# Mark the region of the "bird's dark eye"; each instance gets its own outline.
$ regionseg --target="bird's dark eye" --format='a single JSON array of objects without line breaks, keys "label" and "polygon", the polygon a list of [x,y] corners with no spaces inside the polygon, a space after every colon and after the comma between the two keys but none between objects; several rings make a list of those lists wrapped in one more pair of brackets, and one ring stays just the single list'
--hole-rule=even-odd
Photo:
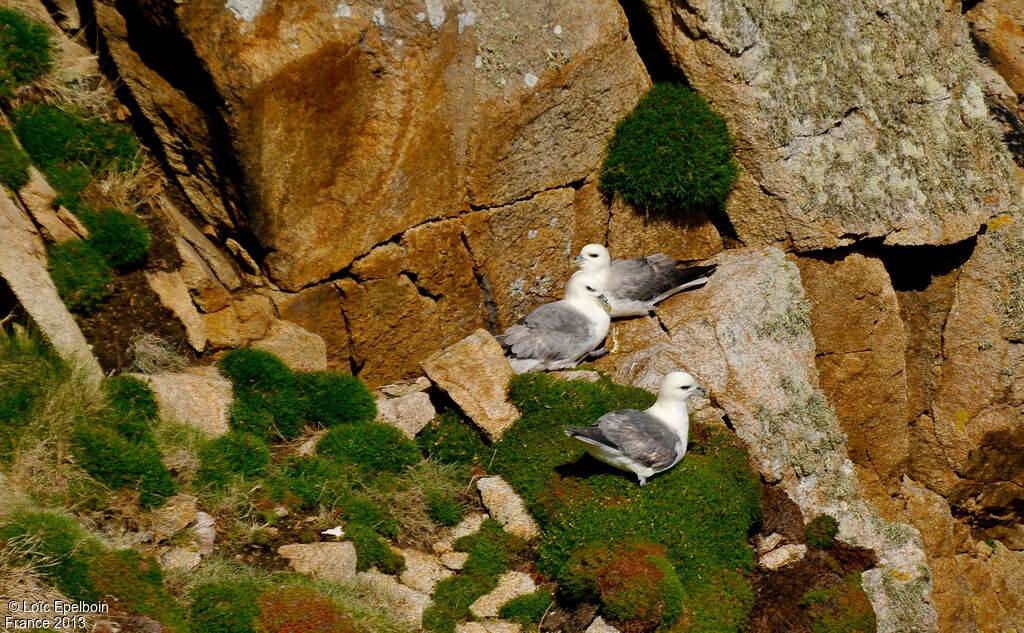
[{"label": "bird's dark eye", "polygon": [[592,287],[588,286],[585,288],[589,291],[593,292],[595,290]]},{"label": "bird's dark eye", "polygon": [[588,256],[593,258],[599,256],[595,253],[591,253],[592,254],[588,254],[590,255]]}]

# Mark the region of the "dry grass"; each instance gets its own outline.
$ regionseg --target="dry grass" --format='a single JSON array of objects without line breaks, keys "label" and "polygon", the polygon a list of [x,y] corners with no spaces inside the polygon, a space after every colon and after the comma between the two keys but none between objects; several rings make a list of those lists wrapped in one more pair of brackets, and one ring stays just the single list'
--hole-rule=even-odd
[{"label": "dry grass", "polygon": [[164,339],[152,333],[139,331],[129,341],[129,351],[133,358],[131,368],[145,374],[154,374],[167,371],[172,372],[180,371],[188,365],[187,360],[180,354],[174,346]]},{"label": "dry grass", "polygon": [[159,167],[144,151],[140,150],[137,169],[126,171],[112,171],[99,177],[90,184],[83,193],[83,198],[92,203],[98,208],[113,207],[129,213],[140,213],[149,208],[157,208],[159,195],[163,189],[165,182]]},{"label": "dry grass", "polygon": [[446,530],[428,517],[426,498],[430,491],[437,490],[461,500],[467,505],[478,503],[473,483],[466,475],[462,467],[426,460],[422,460],[400,476],[396,492],[367,491],[371,498],[382,505],[401,526],[397,541],[400,546],[429,550],[431,544],[437,541]]}]

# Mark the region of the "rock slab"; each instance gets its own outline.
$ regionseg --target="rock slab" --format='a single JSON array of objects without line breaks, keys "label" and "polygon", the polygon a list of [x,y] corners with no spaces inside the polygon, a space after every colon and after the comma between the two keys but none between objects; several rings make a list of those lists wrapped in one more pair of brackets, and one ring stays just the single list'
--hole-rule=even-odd
[{"label": "rock slab", "polygon": [[134,374],[131,375],[147,383],[154,392],[162,418],[196,426],[211,437],[223,435],[229,431],[228,418],[232,400],[232,384],[216,372],[212,375],[199,375],[191,373]]},{"label": "rock slab", "polygon": [[356,579],[356,554],[354,545],[350,542],[330,543],[323,542],[310,544],[291,544],[278,547],[278,554],[282,557],[288,559],[290,565],[295,571],[344,583],[353,583]]},{"label": "rock slab", "polygon": [[506,531],[526,539],[530,539],[539,536],[540,532],[536,523],[527,511],[523,501],[506,481],[499,476],[478,479],[477,485],[483,503],[493,517],[500,522]]}]

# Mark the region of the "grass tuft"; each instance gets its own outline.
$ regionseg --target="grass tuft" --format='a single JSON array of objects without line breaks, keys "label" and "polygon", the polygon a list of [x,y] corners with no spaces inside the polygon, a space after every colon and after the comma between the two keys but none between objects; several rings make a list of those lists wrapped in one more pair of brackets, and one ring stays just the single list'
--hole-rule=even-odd
[{"label": "grass tuft", "polygon": [[301,396],[302,408],[306,420],[325,428],[330,428],[344,424],[354,424],[374,421],[377,413],[375,399],[361,379],[340,372],[326,371],[313,371],[296,374],[296,386]]},{"label": "grass tuft", "polygon": [[29,158],[17,144],[11,131],[7,129],[0,129],[0,183],[12,191],[17,192],[29,182]]},{"label": "grass tuft", "polygon": [[399,473],[420,461],[422,457],[416,444],[410,440],[398,429],[386,424],[373,422],[361,425],[346,425],[332,429],[319,442],[316,449],[318,455],[355,466],[368,474],[380,472]]},{"label": "grass tuft", "polygon": [[74,312],[85,313],[91,312],[100,306],[113,289],[112,269],[103,256],[88,244],[77,240],[71,240],[58,244],[48,247],[48,271],[57,289],[59,295],[69,309]]},{"label": "grass tuft", "polygon": [[8,97],[19,87],[30,84],[47,73],[51,69],[53,58],[53,47],[47,28],[19,11],[8,8],[0,8],[0,97]]}]

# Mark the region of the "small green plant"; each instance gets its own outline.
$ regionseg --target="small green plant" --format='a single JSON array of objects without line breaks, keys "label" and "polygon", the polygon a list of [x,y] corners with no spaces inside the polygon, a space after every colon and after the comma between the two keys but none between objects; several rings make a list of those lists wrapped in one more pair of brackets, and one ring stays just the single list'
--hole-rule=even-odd
[{"label": "small green plant", "polygon": [[240,348],[229,352],[218,362],[218,366],[234,385],[236,401],[231,410],[231,427],[240,430],[245,430],[262,436],[269,440],[275,434],[286,439],[294,437],[302,430],[301,405],[294,374],[281,360],[268,351],[251,348]]},{"label": "small green plant", "polygon": [[294,511],[306,511],[317,507],[321,502],[328,507],[332,507],[337,499],[345,497],[349,491],[350,481],[356,474],[345,464],[313,456],[307,457],[295,457],[285,460],[273,474],[268,477],[264,484],[264,492],[272,503],[279,503]]},{"label": "small green plant", "polygon": [[169,472],[161,460],[159,452],[150,442],[134,442],[127,439],[115,430],[94,424],[80,423],[72,433],[72,451],[78,464],[94,478],[113,489],[130,488],[138,490],[140,494],[140,505],[146,508],[158,506],[174,493],[174,485]]},{"label": "small green plant", "polygon": [[340,372],[326,371],[313,371],[295,374],[296,386],[302,401],[302,407],[305,419],[326,428],[330,428],[343,424],[371,422],[376,418],[376,405],[374,397],[361,379]]},{"label": "small green plant", "polygon": [[512,599],[500,607],[498,615],[503,619],[518,623],[524,627],[535,627],[540,624],[544,616],[553,604],[553,598],[549,592],[542,590],[534,593]]},{"label": "small green plant", "polygon": [[17,144],[11,131],[7,129],[0,129],[0,183],[12,191],[17,192],[29,182],[29,158]]},{"label": "small green plant", "polygon": [[732,155],[733,144],[725,122],[701,96],[682,84],[660,83],[654,85],[626,118],[619,122],[609,143],[599,177],[601,190],[619,195],[630,204],[657,212],[668,212],[697,208],[718,208],[723,204],[738,175],[738,167]]},{"label": "small green plant", "polygon": [[463,465],[472,463],[485,452],[486,446],[478,433],[471,428],[453,411],[449,411],[436,418],[417,435],[416,440],[422,451],[432,459],[445,463]]},{"label": "small green plant", "polygon": [[[70,196],[76,197],[88,187],[92,177],[86,165],[76,163],[68,165],[55,164],[45,169],[44,173],[49,184],[60,196],[57,202],[61,204],[77,215],[78,211],[66,202]],[[76,208],[80,205],[72,203]],[[63,203],[60,197],[64,197]]]},{"label": "small green plant", "polygon": [[48,247],[48,270],[61,298],[70,310],[81,313],[88,313],[99,307],[110,293],[113,287],[112,271],[105,258],[88,244],[74,239]]},{"label": "small green plant", "polygon": [[461,521],[465,513],[465,510],[461,502],[455,497],[438,490],[433,490],[428,493],[426,501],[427,503],[427,513],[430,518],[442,526],[455,526]]},{"label": "small green plant", "polygon": [[101,120],[82,110],[38,104],[31,104],[12,111],[11,117],[14,121],[14,131],[30,158],[46,172],[50,172],[55,166],[83,165],[94,175],[115,171],[128,171],[138,168],[140,164],[138,141],[126,126]]},{"label": "small green plant", "polygon": [[142,263],[146,258],[151,238],[148,227],[139,217],[111,208],[107,208],[95,213],[81,213],[77,215],[89,231],[88,242],[93,249],[101,254],[113,268],[120,270],[128,269]]},{"label": "small green plant", "polygon": [[801,600],[801,604],[810,616],[812,633],[875,633],[877,629],[876,617],[870,602],[862,587],[860,573],[854,573],[844,578],[842,583],[832,587],[815,589],[805,594]]},{"label": "small green plant", "polygon": [[361,425],[346,425],[332,429],[319,442],[316,450],[318,455],[357,466],[367,472],[401,472],[421,459],[421,455],[415,443],[405,437],[403,433],[390,425],[375,422]]},{"label": "small green plant", "polygon": [[52,44],[48,31],[44,25],[29,18],[22,12],[7,8],[0,8],[0,97],[7,97],[17,88],[31,83],[48,72],[52,64]]},{"label": "small green plant", "polygon": [[244,431],[233,430],[223,436],[210,440],[199,449],[200,467],[196,474],[197,481],[215,484],[225,484],[235,475],[247,478],[260,476],[265,472],[270,462],[270,449],[265,440],[258,436]]},{"label": "small green plant", "polygon": [[260,613],[259,590],[254,584],[243,582],[236,583],[224,581],[207,583],[198,586],[191,593],[192,602],[188,620],[190,626],[193,631],[202,631],[206,633],[256,633],[255,622]]},{"label": "small green plant", "polygon": [[404,557],[394,551],[373,528],[360,524],[346,525],[346,538],[352,541],[357,555],[357,571],[364,571],[375,565],[383,573],[394,574],[401,573],[406,567]]},{"label": "small green plant", "polygon": [[101,601],[128,612],[152,617],[164,625],[164,630],[187,633],[188,629],[184,611],[163,584],[162,571],[158,562],[152,556],[145,556],[135,550],[127,549],[100,553],[91,561],[88,574],[91,591],[89,596],[83,599],[97,602]]},{"label": "small green plant", "polygon": [[106,379],[102,382],[107,395],[110,426],[128,440],[135,442],[153,442],[151,423],[159,418],[158,406],[154,394],[147,384],[133,376],[122,375]]},{"label": "small green plant", "polygon": [[819,515],[812,520],[805,528],[805,535],[808,546],[817,549],[828,549],[835,541],[838,530],[838,521],[833,517],[829,515]]},{"label": "small green plant", "polygon": [[[92,559],[102,551],[99,542],[88,537],[73,518],[54,511],[19,511],[7,517],[0,527],[0,542],[16,551],[24,551],[23,562],[36,564],[41,575],[71,599],[84,599],[90,596],[92,588],[88,575]],[[16,549],[12,547],[17,543],[23,546]]]}]

